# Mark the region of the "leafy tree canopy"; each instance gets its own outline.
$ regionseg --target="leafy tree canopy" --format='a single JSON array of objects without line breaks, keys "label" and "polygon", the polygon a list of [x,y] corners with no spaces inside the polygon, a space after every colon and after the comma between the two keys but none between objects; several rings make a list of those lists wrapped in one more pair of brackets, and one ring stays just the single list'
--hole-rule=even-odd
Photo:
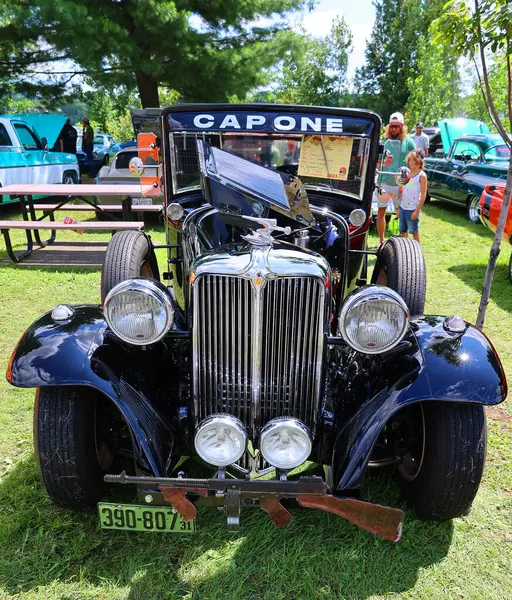
[{"label": "leafy tree canopy", "polygon": [[[265,18],[275,19],[291,11],[312,5],[309,0],[184,0],[177,2],[170,0],[23,0],[0,0],[0,65],[11,81],[18,80],[21,75],[40,70],[38,66],[69,58],[80,68],[61,73],[60,85],[77,74],[85,74],[101,86],[138,88],[142,106],[159,106],[158,87],[162,85],[176,90],[184,101],[226,101],[231,94],[243,96],[261,83],[264,71],[270,67],[294,45],[300,43],[300,38],[278,23],[267,26],[253,25]],[[190,22],[193,15],[203,24],[195,29]]]},{"label": "leafy tree canopy", "polygon": [[329,35],[323,40],[309,37],[302,31],[304,43],[296,48],[288,51],[282,63],[276,71],[276,88],[270,95],[273,101],[284,103],[312,105],[341,105],[344,94],[347,90],[347,81],[346,74],[353,36],[344,18],[340,17],[333,22]]}]

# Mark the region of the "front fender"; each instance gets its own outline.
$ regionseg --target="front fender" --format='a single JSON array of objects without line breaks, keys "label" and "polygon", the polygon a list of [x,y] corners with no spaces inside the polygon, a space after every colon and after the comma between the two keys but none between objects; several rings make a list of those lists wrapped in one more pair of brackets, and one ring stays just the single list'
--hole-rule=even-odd
[{"label": "front fender", "polygon": [[505,400],[507,393],[506,378],[499,358],[493,346],[482,332],[467,323],[465,332],[458,334],[447,332],[443,327],[444,317],[424,316],[411,319],[413,334],[407,338],[409,343],[401,353],[394,355],[392,359],[395,365],[403,365],[402,369],[383,367],[388,374],[385,385],[366,397],[358,409],[345,424],[335,440],[333,455],[333,474],[338,490],[353,489],[360,486],[375,443],[384,426],[393,415],[406,406],[421,401],[441,401],[475,403],[485,405],[495,405]]},{"label": "front fender", "polygon": [[[13,351],[7,370],[7,380],[16,387],[75,386],[86,386],[96,389],[113,402],[121,413],[130,431],[135,454],[139,468],[156,476],[165,475],[165,465],[170,456],[174,440],[168,421],[161,416],[148,396],[141,392],[137,385],[131,384],[125,377],[122,366],[125,361],[125,350],[119,345],[106,339],[108,333],[101,306],[74,306],[74,316],[66,322],[55,322],[48,312],[28,328]],[[151,362],[150,356],[146,361]]]}]

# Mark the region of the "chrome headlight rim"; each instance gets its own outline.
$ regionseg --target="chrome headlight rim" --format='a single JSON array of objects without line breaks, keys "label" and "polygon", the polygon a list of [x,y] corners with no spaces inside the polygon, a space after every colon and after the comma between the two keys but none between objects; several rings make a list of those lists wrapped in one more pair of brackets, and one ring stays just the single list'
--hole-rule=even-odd
[{"label": "chrome headlight rim", "polygon": [[[264,459],[271,465],[276,468],[283,470],[291,470],[303,464],[310,456],[312,451],[313,439],[311,432],[305,424],[297,418],[293,417],[282,416],[271,420],[261,429],[259,437],[259,449]],[[295,460],[293,465],[276,464],[276,461],[265,455],[264,448],[265,441],[269,434],[285,426],[290,427],[300,433],[303,434],[307,442],[307,452],[304,452],[304,457],[299,462]]]},{"label": "chrome headlight rim", "polygon": [[[174,309],[171,298],[166,288],[160,282],[150,278],[139,277],[141,278],[132,278],[119,283],[108,293],[104,301],[103,308],[104,315],[108,326],[117,337],[128,344],[138,346],[146,346],[151,345],[161,340],[168,332],[172,326],[174,318]],[[117,295],[128,291],[147,294],[162,305],[165,311],[166,320],[161,332],[155,337],[151,339],[135,340],[122,335],[111,320],[108,308],[109,302]]]},{"label": "chrome headlight rim", "polygon": [[[347,296],[341,310],[340,317],[340,325],[341,335],[349,346],[355,350],[363,354],[382,354],[396,347],[403,339],[409,328],[410,320],[410,312],[403,298],[394,290],[386,286],[376,285],[370,285],[359,288]],[[402,329],[398,334],[393,341],[382,347],[376,348],[363,348],[353,341],[346,331],[345,322],[348,314],[356,305],[376,299],[379,300],[394,301],[404,311],[404,321]]]},{"label": "chrome headlight rim", "polygon": [[[200,458],[209,464],[215,466],[222,468],[237,462],[243,455],[247,449],[248,437],[246,429],[241,421],[233,415],[226,413],[216,413],[202,420],[196,428],[194,436],[194,446],[196,451]],[[198,446],[199,434],[212,425],[228,425],[238,432],[243,437],[244,441],[241,447],[242,449],[238,456],[228,462],[222,461],[222,464],[218,461],[214,462],[201,451]]]}]

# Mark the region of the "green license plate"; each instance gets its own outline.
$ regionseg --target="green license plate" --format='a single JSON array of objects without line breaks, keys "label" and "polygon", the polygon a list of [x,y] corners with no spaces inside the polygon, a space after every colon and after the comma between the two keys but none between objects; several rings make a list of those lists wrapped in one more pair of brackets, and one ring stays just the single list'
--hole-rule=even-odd
[{"label": "green license plate", "polygon": [[173,512],[171,508],[156,506],[148,506],[107,503],[98,503],[98,509],[101,529],[140,531],[173,532],[182,533],[191,533],[195,532],[195,520],[187,522],[183,521],[183,516],[179,513]]}]

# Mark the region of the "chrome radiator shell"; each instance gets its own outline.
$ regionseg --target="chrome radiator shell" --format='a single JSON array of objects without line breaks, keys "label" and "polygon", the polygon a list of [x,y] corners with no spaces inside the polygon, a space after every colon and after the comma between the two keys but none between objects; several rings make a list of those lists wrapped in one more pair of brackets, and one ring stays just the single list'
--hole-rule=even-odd
[{"label": "chrome radiator shell", "polygon": [[205,255],[194,261],[191,278],[193,361],[193,397],[196,423],[216,412],[226,412],[239,417],[255,438],[262,426],[273,417],[288,415],[298,418],[315,431],[322,387],[322,367],[328,321],[329,291],[327,284],[330,276],[328,263],[320,256],[287,244],[276,247],[249,247],[237,252],[222,250]]}]

